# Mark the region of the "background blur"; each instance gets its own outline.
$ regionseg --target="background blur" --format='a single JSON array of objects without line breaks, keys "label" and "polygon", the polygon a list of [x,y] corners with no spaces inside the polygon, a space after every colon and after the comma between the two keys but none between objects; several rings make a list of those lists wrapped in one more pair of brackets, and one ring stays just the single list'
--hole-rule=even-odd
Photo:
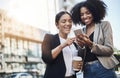
[{"label": "background blur", "polygon": [[[29,72],[32,76],[34,78],[38,78],[43,76],[45,66],[42,60],[41,59],[41,45],[45,34],[48,33],[56,34],[58,32],[57,31],[54,20],[56,13],[58,13],[60,11],[65,10],[70,11],[70,10],[75,4],[85,0],[0,0],[0,45],[1,43],[0,50],[0,74],[1,78],[8,76],[9,76],[14,73],[25,72]],[[107,5],[108,6],[107,11],[107,15],[104,20],[110,21],[113,31],[114,48],[115,52],[116,53],[120,53],[120,31],[119,27],[120,23],[119,21],[120,15],[120,11],[118,8],[120,1],[120,0],[103,0]],[[73,31],[74,30],[82,27],[80,26],[73,26],[70,36],[74,36]],[[3,47],[4,45],[4,49]]]}]

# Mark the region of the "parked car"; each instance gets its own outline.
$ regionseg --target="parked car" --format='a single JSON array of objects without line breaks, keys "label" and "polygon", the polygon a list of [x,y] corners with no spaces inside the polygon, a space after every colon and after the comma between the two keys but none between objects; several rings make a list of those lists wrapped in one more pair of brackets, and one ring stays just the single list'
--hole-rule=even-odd
[{"label": "parked car", "polygon": [[31,74],[27,73],[17,73],[13,74],[9,75],[11,76],[5,77],[8,78],[33,78]]}]

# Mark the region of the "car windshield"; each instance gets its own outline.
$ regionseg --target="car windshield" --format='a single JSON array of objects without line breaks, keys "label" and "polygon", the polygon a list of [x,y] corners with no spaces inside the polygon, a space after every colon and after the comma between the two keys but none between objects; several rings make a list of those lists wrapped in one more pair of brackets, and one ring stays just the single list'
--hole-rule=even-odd
[{"label": "car windshield", "polygon": [[12,75],[5,78],[15,78],[16,76],[16,74],[14,74]]},{"label": "car windshield", "polygon": [[16,75],[17,74],[13,75],[12,74],[11,78],[14,78]]}]

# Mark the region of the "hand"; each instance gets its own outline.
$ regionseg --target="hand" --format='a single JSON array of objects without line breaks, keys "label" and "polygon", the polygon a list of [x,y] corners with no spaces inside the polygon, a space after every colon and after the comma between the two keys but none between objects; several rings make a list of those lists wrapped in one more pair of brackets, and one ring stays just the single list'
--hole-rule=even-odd
[{"label": "hand", "polygon": [[83,61],[81,61],[78,65],[78,69],[81,70],[83,66]]},{"label": "hand", "polygon": [[85,45],[85,42],[79,38],[77,36],[76,41],[76,42],[82,49]]},{"label": "hand", "polygon": [[69,46],[74,42],[76,38],[74,37],[75,38],[70,38],[66,39],[66,40],[62,45],[63,48],[67,46]]},{"label": "hand", "polygon": [[77,62],[73,61],[72,64],[74,72],[75,71],[80,71],[83,67],[83,61],[75,61]]},{"label": "hand", "polygon": [[89,38],[87,35],[83,34],[79,34],[78,36],[77,34],[77,41],[79,45],[83,47],[83,46],[87,46],[90,47],[94,44],[93,43]]}]

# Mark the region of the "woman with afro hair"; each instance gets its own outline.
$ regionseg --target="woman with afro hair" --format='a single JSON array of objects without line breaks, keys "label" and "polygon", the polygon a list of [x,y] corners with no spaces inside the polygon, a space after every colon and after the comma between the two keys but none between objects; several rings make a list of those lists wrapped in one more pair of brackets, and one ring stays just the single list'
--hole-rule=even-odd
[{"label": "woman with afro hair", "polygon": [[[83,57],[84,61],[83,69],[84,71],[84,78],[117,78],[115,73],[114,68],[119,62],[118,61],[113,55],[113,38],[111,24],[107,21],[102,21],[104,18],[106,14],[107,5],[101,0],[88,0],[81,2],[75,5],[71,10],[72,19],[74,24],[76,25],[78,24],[84,26],[82,30],[83,30],[84,34],[80,34],[76,36],[77,38],[76,40],[77,44],[81,47],[79,48],[84,50],[81,50],[81,56]],[[84,57],[83,55],[84,52]]]}]

